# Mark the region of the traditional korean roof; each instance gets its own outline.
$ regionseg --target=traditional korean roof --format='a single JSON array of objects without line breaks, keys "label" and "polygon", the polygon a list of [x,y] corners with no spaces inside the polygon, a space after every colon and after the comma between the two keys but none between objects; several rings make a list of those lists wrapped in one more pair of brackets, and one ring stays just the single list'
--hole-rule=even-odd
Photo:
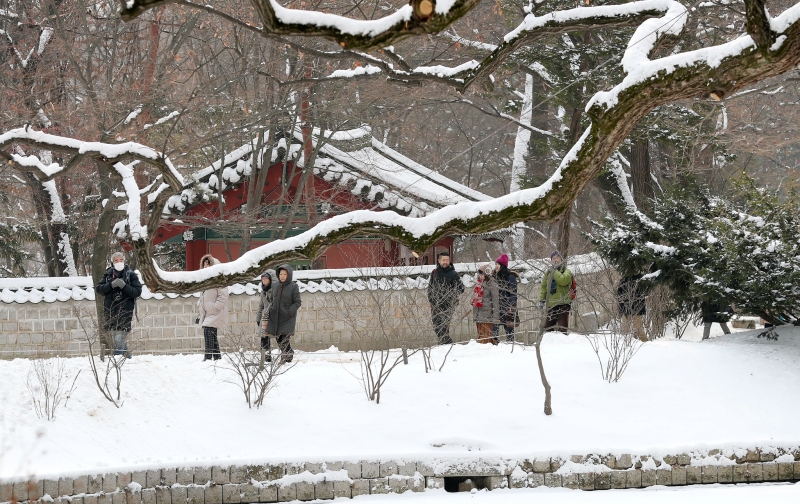
[{"label": "traditional korean roof", "polygon": [[[409,216],[422,216],[436,209],[459,202],[489,200],[489,196],[450,179],[412,160],[374,138],[368,126],[351,130],[334,132],[314,130],[311,138],[316,149],[321,136],[324,141],[318,152],[314,165],[314,174],[330,183],[341,187],[383,209],[390,209]],[[220,160],[210,166],[200,170],[187,177],[187,182],[182,193],[169,199],[166,210],[169,214],[181,214],[189,207],[214,198],[219,189]],[[251,173],[254,148],[258,142],[254,141],[230,152],[223,161],[221,183],[223,191],[234,187],[245,180]],[[272,150],[272,162],[278,161],[280,147],[293,159],[297,157],[302,147],[302,132],[297,128],[287,149],[285,138],[278,141],[278,147]],[[300,155],[298,164],[302,165],[304,161]],[[154,194],[148,198],[152,202],[155,198]]]},{"label": "traditional korean roof", "polygon": [[[490,197],[452,180],[410,159],[373,137],[368,127],[334,133],[328,132],[321,133],[325,140],[315,161],[315,174],[332,183],[351,186],[354,194],[365,195],[380,207],[395,210],[399,213],[415,216],[424,215],[433,210],[456,203],[468,201],[486,201]],[[318,129],[313,134],[315,145],[321,135]],[[296,131],[295,139],[302,142],[302,133]]]}]

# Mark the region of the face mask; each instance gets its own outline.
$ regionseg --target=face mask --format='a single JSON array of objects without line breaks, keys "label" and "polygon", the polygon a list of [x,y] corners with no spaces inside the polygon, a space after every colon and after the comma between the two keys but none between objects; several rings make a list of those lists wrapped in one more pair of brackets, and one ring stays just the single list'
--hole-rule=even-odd
[{"label": "face mask", "polygon": [[115,262],[113,265],[115,270],[119,272],[120,272],[124,269],[125,265],[124,262]]}]

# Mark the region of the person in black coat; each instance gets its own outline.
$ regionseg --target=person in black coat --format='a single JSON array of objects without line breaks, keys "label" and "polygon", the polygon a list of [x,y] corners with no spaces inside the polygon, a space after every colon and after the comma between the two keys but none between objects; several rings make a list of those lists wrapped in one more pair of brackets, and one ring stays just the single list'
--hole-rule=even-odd
[{"label": "person in black coat", "polygon": [[724,334],[730,334],[731,332],[727,324],[731,317],[733,311],[730,306],[717,301],[718,302],[703,302],[701,305],[702,317],[702,321],[704,325],[703,340],[709,339],[711,327],[712,323],[719,323],[722,329]]},{"label": "person in black coat", "polygon": [[137,274],[130,269],[125,263],[124,255],[120,252],[116,252],[111,257],[112,267],[108,268],[96,288],[96,292],[104,297],[103,308],[103,329],[110,335],[114,348],[114,355],[124,355],[128,358],[132,358],[127,341],[127,335],[131,331],[132,319],[134,313],[136,299],[141,296],[142,286]]},{"label": "person in black coat", "polygon": [[500,316],[501,324],[494,326],[494,337],[498,340],[500,325],[504,327],[506,340],[510,342],[514,341],[514,329],[518,326],[520,321],[517,309],[517,294],[519,275],[508,268],[509,260],[508,255],[504,253],[500,255],[496,261],[495,271],[494,275],[499,289],[500,309]]},{"label": "person in black coat", "polygon": [[273,282],[271,302],[266,330],[268,336],[265,342],[265,350],[270,351],[270,336],[277,337],[279,347],[281,351],[281,362],[292,362],[294,351],[291,347],[290,340],[295,331],[297,318],[297,311],[301,305],[301,299],[298,285],[293,280],[293,270],[289,264],[285,264],[278,267],[276,271],[277,281]]},{"label": "person in black coat", "polygon": [[430,276],[427,294],[431,309],[432,322],[439,344],[452,344],[453,341],[449,334],[449,327],[460,295],[464,292],[465,288],[458,274],[450,262],[450,256],[448,252],[441,252],[438,257],[438,265],[433,271]]},{"label": "person in black coat", "polygon": [[620,279],[619,285],[617,290],[618,308],[623,321],[623,331],[626,333],[632,329],[633,334],[642,341],[648,341],[643,322],[643,317],[646,313],[646,298],[647,292],[641,282],[643,274],[639,274],[631,276],[626,276]]}]

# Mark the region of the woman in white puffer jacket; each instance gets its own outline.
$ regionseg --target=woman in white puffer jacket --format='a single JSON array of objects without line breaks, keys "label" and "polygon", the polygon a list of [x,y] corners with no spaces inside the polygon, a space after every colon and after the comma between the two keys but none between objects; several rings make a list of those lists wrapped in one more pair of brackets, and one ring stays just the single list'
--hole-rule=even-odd
[{"label": "woman in white puffer jacket", "polygon": [[[218,336],[218,331],[227,329],[228,322],[228,287],[222,287],[203,291],[198,301],[199,319],[203,330],[205,346],[205,352],[204,361],[211,359],[217,360],[221,358]],[[221,262],[208,253],[201,258],[200,265],[201,269]]]}]

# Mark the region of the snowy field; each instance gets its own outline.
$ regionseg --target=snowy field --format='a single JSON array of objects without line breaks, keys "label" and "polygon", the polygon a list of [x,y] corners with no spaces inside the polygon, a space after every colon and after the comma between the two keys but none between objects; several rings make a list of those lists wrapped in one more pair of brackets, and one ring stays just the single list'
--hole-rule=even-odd
[{"label": "snowy field", "polygon": [[[248,409],[241,392],[232,384],[233,374],[220,363],[202,362],[199,355],[171,356],[136,355],[124,368],[122,408],[117,409],[103,398],[95,386],[85,358],[68,359],[71,369],[82,369],[75,394],[52,422],[36,419],[26,385],[30,360],[0,361],[0,477],[74,475],[127,469],[269,462],[457,457],[530,457],[596,453],[673,454],[704,448],[800,445],[800,328],[780,328],[778,342],[755,338],[756,331],[744,331],[703,342],[666,340],[645,343],[618,384],[602,381],[596,358],[584,336],[548,334],[542,346],[545,365],[552,388],[554,413],[549,418],[542,413],[543,394],[533,349],[503,345],[455,345],[442,371],[425,374],[420,355],[411,356],[409,365],[397,368],[384,387],[379,406],[367,400],[359,382],[359,354],[330,351],[297,354],[298,363],[279,383],[260,409]],[[797,492],[797,487],[774,486],[751,492]],[[572,496],[562,502],[596,502]],[[435,350],[434,360],[440,362],[445,349]],[[412,497],[426,503],[425,496]]]}]

